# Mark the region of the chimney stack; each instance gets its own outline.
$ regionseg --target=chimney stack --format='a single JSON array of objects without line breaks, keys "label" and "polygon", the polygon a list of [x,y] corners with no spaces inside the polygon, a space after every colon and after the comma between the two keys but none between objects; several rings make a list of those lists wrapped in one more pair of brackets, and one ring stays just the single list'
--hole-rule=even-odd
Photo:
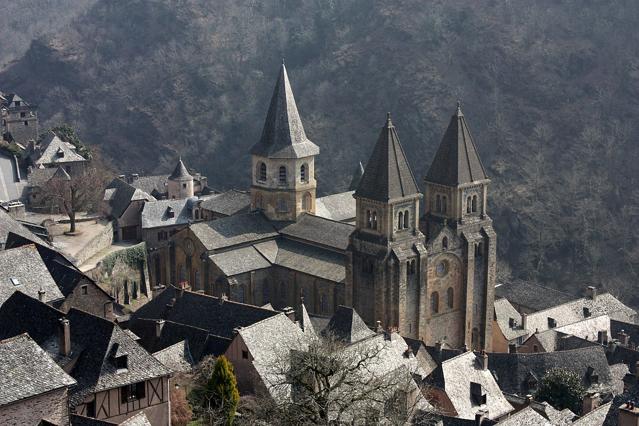
[{"label": "chimney stack", "polygon": [[58,342],[60,355],[67,356],[71,353],[71,343],[70,328],[70,324],[69,320],[65,318],[61,318],[59,321]]},{"label": "chimney stack", "polygon": [[527,330],[527,326],[528,324],[527,318],[528,314],[527,313],[523,313],[521,314],[522,322],[522,329]]},{"label": "chimney stack", "polygon": [[378,320],[376,322],[376,332],[378,333],[382,333],[384,330],[381,324],[381,322],[382,321]]},{"label": "chimney stack", "polygon": [[487,370],[488,368],[488,356],[484,349],[480,353],[480,355],[478,356],[480,364],[482,370]]},{"label": "chimney stack", "polygon": [[599,344],[606,345],[608,340],[607,335],[607,330],[601,330],[603,331],[598,331],[598,334],[597,341]]},{"label": "chimney stack", "polygon": [[46,293],[41,287],[38,292],[38,300],[41,302],[45,302],[45,297]]},{"label": "chimney stack", "polygon": [[639,426],[639,409],[632,402],[628,401],[619,407],[618,420],[618,426]]},{"label": "chimney stack", "polygon": [[283,307],[283,312],[291,321],[295,322],[295,311],[292,307],[288,306],[284,308]]},{"label": "chimney stack", "polygon": [[475,415],[475,425],[477,426],[481,426],[488,417],[488,412],[485,410],[479,410]]},{"label": "chimney stack", "polygon": [[586,394],[583,400],[582,407],[582,416],[594,410],[599,407],[601,401],[599,393],[595,392],[590,392]]},{"label": "chimney stack", "polygon": [[161,337],[162,330],[164,326],[165,322],[165,320],[161,319],[157,320],[156,321],[155,334],[158,339]]},{"label": "chimney stack", "polygon": [[533,400],[533,396],[531,394],[527,394],[525,397],[525,406],[530,406],[532,404]]},{"label": "chimney stack", "polygon": [[587,297],[594,301],[597,297],[597,291],[596,287],[592,286],[588,286],[586,290],[586,293]]}]

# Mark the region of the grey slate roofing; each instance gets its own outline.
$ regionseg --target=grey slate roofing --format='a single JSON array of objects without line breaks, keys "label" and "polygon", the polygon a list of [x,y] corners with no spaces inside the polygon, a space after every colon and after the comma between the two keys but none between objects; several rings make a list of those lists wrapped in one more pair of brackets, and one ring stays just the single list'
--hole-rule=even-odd
[{"label": "grey slate roofing", "polygon": [[551,426],[551,423],[545,418],[530,406],[520,411],[501,420],[496,425],[503,426]]},{"label": "grey slate roofing", "polygon": [[111,216],[118,218],[124,213],[130,204],[137,189],[117,177],[110,182],[106,189],[107,191],[113,189],[109,198],[109,204],[111,208]]},{"label": "grey slate roofing", "polygon": [[338,339],[348,343],[354,343],[376,334],[364,322],[354,309],[351,307],[340,305],[332,316],[328,325],[322,332],[322,334],[331,335]]},{"label": "grey slate roofing", "polygon": [[0,248],[4,247],[7,241],[9,234],[13,233],[32,241],[42,243],[43,241],[23,225],[8,214],[4,209],[0,208]]},{"label": "grey slate roofing", "polygon": [[365,170],[364,167],[360,161],[356,167],[349,185],[349,191],[350,191],[354,192],[357,188],[358,187]]},{"label": "grey slate roofing", "polygon": [[[495,316],[498,325],[505,338],[510,341],[527,334],[529,332],[521,327],[521,316],[514,307],[510,304],[508,300],[503,298],[495,300],[494,305]],[[514,320],[514,326],[511,328],[511,319]]]},{"label": "grey slate roofing", "polygon": [[12,403],[57,389],[73,385],[77,382],[61,368],[26,334],[21,334],[14,337],[0,341],[0,384],[0,406]]},{"label": "grey slate roofing", "polygon": [[[168,199],[164,200],[150,201],[145,203],[141,213],[141,225],[143,229],[147,229],[177,225],[185,225],[189,223],[192,217],[188,201],[191,199]],[[168,213],[168,209],[172,210],[174,214],[172,218]]]},{"label": "grey slate roofing", "polygon": [[498,383],[503,392],[524,395],[528,394],[532,390],[527,386],[528,379],[532,374],[539,382],[546,372],[554,368],[562,368],[576,373],[582,380],[586,387],[593,385],[588,379],[587,374],[589,367],[594,369],[594,374],[598,376],[598,386],[610,386],[612,382],[612,376],[606,358],[604,350],[600,345],[570,350],[544,353],[489,353],[489,368],[496,377]]},{"label": "grey slate roofing", "polygon": [[556,351],[567,350],[600,345],[595,341],[591,341],[578,337],[553,329],[537,333],[529,337],[529,339],[535,338],[539,343],[545,352],[552,352]]},{"label": "grey slate roofing", "polygon": [[159,351],[154,353],[153,356],[161,362],[167,368],[174,372],[190,372],[194,363],[193,359],[191,355],[187,341],[183,340]]},{"label": "grey slate roofing", "polygon": [[34,168],[28,175],[28,185],[32,187],[37,187],[42,186],[48,182],[55,174],[57,170],[57,168],[50,167],[52,168]]},{"label": "grey slate roofing", "polygon": [[588,413],[573,422],[573,426],[602,426],[604,423],[608,414],[611,410],[612,406],[612,402],[607,402],[609,403],[604,404]]},{"label": "grey slate roofing", "polygon": [[306,136],[302,122],[299,115],[285,66],[282,64],[271,100],[261,137],[258,143],[252,147],[251,154],[270,158],[300,158],[312,156],[319,154],[319,147],[309,140]]},{"label": "grey slate roofing", "polygon": [[156,194],[158,195],[167,193],[167,182],[169,175],[158,175],[140,176],[130,181],[130,185],[142,191],[152,195]]},{"label": "grey slate roofing", "polygon": [[340,222],[350,220],[354,221],[356,216],[356,203],[353,197],[354,190],[345,192],[333,194],[322,197],[316,199],[315,211],[315,215]]},{"label": "grey slate roofing", "polygon": [[543,310],[575,299],[572,295],[531,282],[520,280],[512,280],[511,282],[498,284],[495,288],[495,294],[496,298],[506,298],[512,305],[519,306],[535,311]]},{"label": "grey slate roofing", "polygon": [[208,258],[228,277],[243,273],[270,267],[271,263],[262,256],[253,246],[249,246],[223,252],[212,255]]},{"label": "grey slate roofing", "polygon": [[458,103],[456,112],[452,117],[431,165],[426,177],[426,181],[445,185],[454,186],[488,179],[464,116]]},{"label": "grey slate roofing", "polygon": [[188,171],[180,157],[177,164],[173,171],[169,176],[168,179],[176,180],[187,179],[192,178],[192,176]]},{"label": "grey slate roofing", "polygon": [[0,306],[17,290],[27,295],[37,299],[40,291],[44,291],[44,301],[48,303],[57,300],[64,298],[37,250],[35,245],[25,245],[27,246],[0,251]]},{"label": "grey slate roofing", "polygon": [[87,161],[86,159],[76,152],[72,145],[68,144],[60,139],[53,132],[49,132],[41,144],[42,152],[39,158],[35,159],[34,163],[37,165],[40,164],[55,164],[73,162],[82,162]]},{"label": "grey slate roofing", "polygon": [[381,131],[378,139],[360,182],[355,192],[355,196],[383,202],[409,196],[419,196],[419,190],[411,169],[400,142],[389,113],[385,124]]},{"label": "grey slate roofing", "polygon": [[278,248],[277,256],[274,264],[293,270],[324,279],[335,282],[344,282],[346,273],[343,255],[316,247],[292,241],[283,240],[277,242]]},{"label": "grey slate roofing", "polygon": [[305,214],[295,222],[286,224],[278,231],[287,238],[319,245],[325,247],[336,249],[340,251],[345,251],[349,243],[349,237],[355,228],[354,226],[346,223],[339,222],[309,214]]},{"label": "grey slate roofing", "polygon": [[16,156],[10,154],[5,152],[0,152],[0,200],[5,201],[9,201],[22,199],[27,182],[24,178],[26,174],[22,169]]},{"label": "grey slate roofing", "polygon": [[246,192],[234,190],[230,190],[220,194],[216,194],[203,200],[201,204],[201,208],[220,214],[227,216],[248,212],[250,207],[250,194]]},{"label": "grey slate roofing", "polygon": [[278,234],[272,224],[262,215],[258,213],[251,213],[249,214],[235,215],[211,221],[195,223],[189,226],[191,230],[204,246],[209,251],[232,247],[268,239],[275,238]]},{"label": "grey slate roofing", "polygon": [[[207,295],[186,291],[182,291],[173,287],[169,287],[131,315],[133,323],[136,319],[163,319],[177,323],[194,327],[205,330],[214,335],[226,338],[233,338],[235,327],[244,327],[278,314],[278,312],[242,303],[230,301]],[[167,310],[167,305],[174,305]],[[134,332],[142,337],[134,328]]]}]

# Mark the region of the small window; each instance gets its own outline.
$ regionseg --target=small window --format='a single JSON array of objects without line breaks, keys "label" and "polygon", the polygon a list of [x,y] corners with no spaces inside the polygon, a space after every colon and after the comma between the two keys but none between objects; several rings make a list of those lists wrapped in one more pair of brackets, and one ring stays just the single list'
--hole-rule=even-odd
[{"label": "small window", "polygon": [[300,168],[300,176],[301,182],[305,183],[308,182],[308,168],[307,164],[303,164]]},{"label": "small window", "polygon": [[145,394],[145,382],[137,382],[139,383],[129,384],[121,387],[121,403],[125,404],[132,401],[144,399],[146,395]]},{"label": "small window", "polygon": [[583,307],[583,314],[584,318],[587,318],[591,316],[590,309],[587,307]]},{"label": "small window", "polygon": [[484,405],[487,401],[487,397],[486,392],[483,388],[480,383],[471,382],[471,399],[474,406]]},{"label": "small window", "polygon": [[285,185],[287,182],[287,174],[286,167],[284,166],[280,166],[279,171],[279,184],[281,185]]},{"label": "small window", "polygon": [[128,369],[128,356],[126,355],[122,355],[115,358],[115,365],[117,370],[123,370]]},{"label": "small window", "polygon": [[555,328],[557,325],[557,323],[555,319],[550,317],[547,318],[548,324],[548,328]]},{"label": "small window", "polygon": [[20,112],[20,116],[21,118],[25,118],[26,116],[26,112]]},{"label": "small window", "polygon": [[409,227],[409,214],[408,210],[404,212],[403,224],[403,228],[406,229],[410,228]]},{"label": "small window", "polygon": [[258,175],[258,181],[262,182],[266,181],[267,177],[267,167],[265,163],[261,162],[258,165],[258,172],[257,177]]},{"label": "small window", "polygon": [[449,287],[447,290],[447,304],[449,309],[453,309],[454,305],[454,291],[452,287]]},{"label": "small window", "polygon": [[183,189],[186,189],[187,185],[186,183],[183,183],[182,186]]},{"label": "small window", "polygon": [[21,105],[21,101],[14,101],[15,107],[20,107]]},{"label": "small window", "polygon": [[371,215],[372,229],[377,229],[377,215],[375,211],[373,211]]},{"label": "small window", "polygon": [[533,345],[533,352],[538,353],[536,352],[540,352],[539,351],[538,345]]},{"label": "small window", "polygon": [[467,214],[470,214],[471,212],[471,208],[472,200],[470,196],[467,198],[466,205],[466,210]]},{"label": "small window", "polygon": [[433,292],[431,295],[431,308],[432,314],[437,314],[439,311],[439,297],[438,292]]},{"label": "small window", "polygon": [[96,401],[94,398],[93,400],[87,403],[86,406],[86,416],[91,418],[95,418],[96,416]]},{"label": "small window", "polygon": [[372,217],[371,212],[372,211],[368,210],[366,212],[366,227],[368,228],[372,228]]},{"label": "small window", "polygon": [[477,212],[477,197],[475,194],[472,198],[472,211],[473,213]]},{"label": "small window", "polygon": [[87,295],[88,293],[88,285],[83,285],[82,284],[81,289],[83,295]]},{"label": "small window", "polygon": [[24,126],[29,126],[29,122],[25,120],[24,122]]},{"label": "small window", "polygon": [[403,212],[399,212],[398,217],[398,222],[397,229],[400,230],[403,228]]},{"label": "small window", "polygon": [[242,350],[242,359],[249,359],[249,354],[247,350]]},{"label": "small window", "polygon": [[195,213],[195,219],[198,220],[199,220],[200,216],[200,214],[199,210],[196,210]]},{"label": "small window", "polygon": [[442,248],[443,250],[447,250],[448,248],[448,239],[445,235],[442,240]]}]

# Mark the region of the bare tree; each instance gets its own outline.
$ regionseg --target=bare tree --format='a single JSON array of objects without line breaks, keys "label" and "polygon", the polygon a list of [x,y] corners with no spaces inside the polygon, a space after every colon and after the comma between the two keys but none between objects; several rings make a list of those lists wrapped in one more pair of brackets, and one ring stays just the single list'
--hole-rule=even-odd
[{"label": "bare tree", "polygon": [[380,335],[376,335],[348,345],[333,337],[313,338],[305,350],[293,349],[281,351],[280,355],[274,358],[269,368],[274,373],[265,378],[267,391],[253,399],[244,402],[240,409],[242,421],[253,423],[277,418],[277,424],[314,424],[318,425],[349,424],[407,424],[422,409],[424,413],[430,408],[423,396],[422,390],[413,378],[414,371],[408,360],[408,354],[399,354],[391,341]]}]

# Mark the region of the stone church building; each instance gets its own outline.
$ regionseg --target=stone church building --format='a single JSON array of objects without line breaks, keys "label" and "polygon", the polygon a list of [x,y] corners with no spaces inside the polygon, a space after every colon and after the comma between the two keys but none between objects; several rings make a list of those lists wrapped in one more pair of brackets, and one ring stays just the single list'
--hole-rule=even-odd
[{"label": "stone church building", "polygon": [[[488,179],[460,105],[452,116],[424,183],[424,194],[420,191],[389,114],[362,175],[354,177],[354,191],[330,195],[331,202],[317,198],[314,161],[320,150],[306,135],[295,101],[285,66],[281,65],[261,137],[251,150],[250,212],[211,220],[192,220],[169,238],[170,256],[166,273],[171,282],[241,302],[259,305],[271,304],[275,308],[297,307],[302,297],[311,314],[329,316],[341,305],[353,306],[368,324],[396,328],[403,336],[420,339],[429,344],[444,342],[450,346],[490,350],[495,278],[496,239],[491,220],[487,215]],[[166,268],[167,259],[151,256],[150,270]],[[334,220],[337,216],[355,218],[354,223]],[[190,218],[203,216],[189,211]]]}]

